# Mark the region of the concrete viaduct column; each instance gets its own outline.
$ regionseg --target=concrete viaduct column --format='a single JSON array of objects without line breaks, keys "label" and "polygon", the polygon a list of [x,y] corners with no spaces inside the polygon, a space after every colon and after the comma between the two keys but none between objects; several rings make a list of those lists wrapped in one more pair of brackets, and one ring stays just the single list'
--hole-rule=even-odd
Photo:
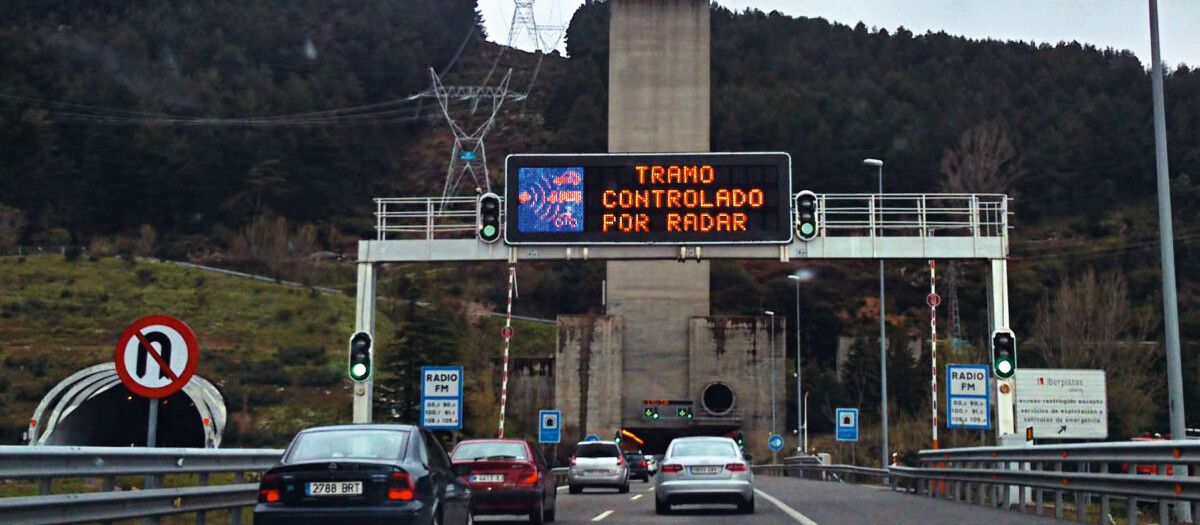
[{"label": "concrete viaduct column", "polygon": [[[708,0],[613,0],[610,35],[608,144],[610,153],[647,152],[707,152],[710,147],[710,9]],[[710,315],[710,262],[624,261],[607,263],[607,314],[624,318],[622,420],[613,422],[616,426],[639,423],[643,399],[690,399],[688,349],[690,318]]]}]

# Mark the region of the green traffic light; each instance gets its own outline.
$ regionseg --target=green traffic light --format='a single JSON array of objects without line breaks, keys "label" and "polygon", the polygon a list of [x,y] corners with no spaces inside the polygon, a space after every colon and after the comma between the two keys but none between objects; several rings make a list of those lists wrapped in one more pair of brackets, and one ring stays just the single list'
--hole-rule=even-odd
[{"label": "green traffic light", "polygon": [[490,238],[496,235],[498,229],[494,225],[490,224],[486,224],[482,229],[482,236],[486,238]]},{"label": "green traffic light", "polygon": [[815,234],[815,226],[811,223],[803,223],[800,228],[802,235],[809,236]]},{"label": "green traffic light", "polygon": [[357,380],[361,380],[366,378],[368,370],[367,366],[363,363],[355,363],[351,368],[351,374],[353,379]]}]

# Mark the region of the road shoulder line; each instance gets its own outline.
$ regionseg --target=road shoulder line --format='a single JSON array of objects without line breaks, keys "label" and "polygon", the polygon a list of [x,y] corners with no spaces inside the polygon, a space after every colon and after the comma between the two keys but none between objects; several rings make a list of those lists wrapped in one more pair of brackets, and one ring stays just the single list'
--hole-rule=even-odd
[{"label": "road shoulder line", "polygon": [[755,493],[774,505],[802,525],[819,525],[804,515],[797,511],[778,499],[758,489],[755,489]]}]

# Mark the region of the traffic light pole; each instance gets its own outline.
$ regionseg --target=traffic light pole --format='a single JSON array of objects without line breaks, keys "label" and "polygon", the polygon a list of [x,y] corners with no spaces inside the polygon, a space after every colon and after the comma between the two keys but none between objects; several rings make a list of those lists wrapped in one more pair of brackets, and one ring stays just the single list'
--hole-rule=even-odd
[{"label": "traffic light pole", "polygon": [[[366,332],[374,338],[376,299],[376,264],[367,262],[359,262],[358,266],[356,308],[356,331]],[[353,423],[358,424],[372,422],[374,370],[371,370],[367,380],[359,382],[353,382]],[[360,244],[360,261],[365,260],[365,244]],[[371,363],[374,369],[374,345],[372,345]]]},{"label": "traffic light pole", "polygon": [[[992,332],[1010,330],[1007,272],[1007,261],[1003,259],[991,260],[989,304],[989,316]],[[996,378],[996,434],[999,442],[1007,436],[1016,434],[1015,423],[1015,376],[1007,379]]]}]

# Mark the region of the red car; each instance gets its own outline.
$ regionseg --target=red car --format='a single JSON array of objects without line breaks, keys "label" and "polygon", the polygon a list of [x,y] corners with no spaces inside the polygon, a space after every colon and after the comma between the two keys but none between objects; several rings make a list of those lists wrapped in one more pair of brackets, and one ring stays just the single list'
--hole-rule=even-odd
[{"label": "red car", "polygon": [[472,515],[528,515],[532,525],[555,521],[557,483],[545,459],[538,448],[523,439],[480,439],[462,441],[453,450],[451,458],[455,466],[467,466],[471,472],[463,478],[470,484]]}]

